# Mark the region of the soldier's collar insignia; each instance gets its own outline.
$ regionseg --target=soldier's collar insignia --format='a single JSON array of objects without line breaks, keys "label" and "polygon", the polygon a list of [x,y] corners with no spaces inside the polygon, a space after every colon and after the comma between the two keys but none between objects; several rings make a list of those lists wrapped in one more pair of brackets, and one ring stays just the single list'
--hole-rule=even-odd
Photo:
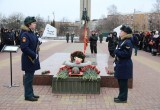
[{"label": "soldier's collar insignia", "polygon": [[23,37],[22,40],[23,43],[27,42],[26,41],[26,37]]}]

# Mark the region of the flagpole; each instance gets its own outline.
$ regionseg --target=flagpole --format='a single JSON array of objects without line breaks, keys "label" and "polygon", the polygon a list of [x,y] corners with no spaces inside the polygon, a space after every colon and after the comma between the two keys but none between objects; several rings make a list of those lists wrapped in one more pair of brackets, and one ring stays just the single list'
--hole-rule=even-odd
[{"label": "flagpole", "polygon": [[86,22],[84,25],[84,33],[83,31],[84,36],[84,54],[86,55],[85,51],[87,50],[85,48],[86,48],[85,45],[85,39],[86,31],[85,33],[86,27]]},{"label": "flagpole", "polygon": [[87,22],[85,20],[84,29],[84,53],[86,56],[86,50],[88,41],[87,32]]},{"label": "flagpole", "polygon": [[84,40],[83,38],[84,44],[84,53],[86,56],[86,50],[88,42],[88,35],[87,30],[88,32],[87,27],[87,22],[89,21],[89,17],[88,17],[86,8],[84,8],[82,18],[83,21],[84,19],[84,28],[83,32],[84,30],[83,34],[84,38],[83,36]]}]

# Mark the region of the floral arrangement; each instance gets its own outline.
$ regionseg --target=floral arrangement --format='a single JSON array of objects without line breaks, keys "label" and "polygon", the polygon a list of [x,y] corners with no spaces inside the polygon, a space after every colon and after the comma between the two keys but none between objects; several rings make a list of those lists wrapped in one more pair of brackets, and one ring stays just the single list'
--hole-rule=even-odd
[{"label": "floral arrangement", "polygon": [[71,62],[74,62],[76,57],[83,59],[82,60],[82,64],[85,60],[85,56],[86,57],[82,51],[76,51],[72,53],[71,54],[70,58],[71,56]]},{"label": "floral arrangement", "polygon": [[85,80],[91,80],[89,81],[97,80],[98,76],[98,75],[100,72],[96,67],[96,66],[89,65],[84,67],[80,70],[84,73],[83,74],[82,78]]},{"label": "floral arrangement", "polygon": [[[100,72],[95,66],[89,65],[87,66],[83,66],[85,67],[80,68],[80,72],[83,72],[83,74],[82,78],[85,80],[91,80],[89,81],[97,80],[98,77],[96,76],[98,76]],[[69,77],[71,75],[69,75],[72,70],[72,68],[67,66],[64,66],[63,68],[62,66],[57,74],[57,79],[65,79]]]},{"label": "floral arrangement", "polygon": [[[70,76],[83,76],[81,77],[85,80],[96,80],[98,79],[98,75],[100,72],[96,67],[96,66],[91,65],[87,65],[82,67],[71,66],[73,67],[69,66],[64,66],[60,68],[58,73],[57,74],[57,79],[65,79],[69,77]],[[75,63],[77,64],[84,63],[85,57],[84,53],[81,51],[74,51],[76,52],[71,53],[70,58],[71,56],[71,62]]]},{"label": "floral arrangement", "polygon": [[87,65],[89,66],[85,66],[80,70],[83,72],[87,71],[87,69],[92,69],[93,70],[98,74],[101,72],[95,67],[97,66]]},{"label": "floral arrangement", "polygon": [[64,66],[60,68],[58,73],[57,74],[57,79],[65,79],[69,77],[69,74],[67,73],[71,72],[71,68],[67,66]]}]

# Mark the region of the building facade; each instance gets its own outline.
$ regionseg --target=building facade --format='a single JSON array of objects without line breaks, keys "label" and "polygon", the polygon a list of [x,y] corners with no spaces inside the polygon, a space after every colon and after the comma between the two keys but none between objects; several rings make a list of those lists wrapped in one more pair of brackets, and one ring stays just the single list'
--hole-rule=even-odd
[{"label": "building facade", "polygon": [[146,31],[159,30],[160,32],[160,13],[133,13],[131,14],[126,14],[112,15],[108,15],[107,19],[108,18],[109,19],[113,19],[113,16],[117,16],[118,20],[118,23],[121,24],[125,24],[130,25],[133,29],[135,31]]}]

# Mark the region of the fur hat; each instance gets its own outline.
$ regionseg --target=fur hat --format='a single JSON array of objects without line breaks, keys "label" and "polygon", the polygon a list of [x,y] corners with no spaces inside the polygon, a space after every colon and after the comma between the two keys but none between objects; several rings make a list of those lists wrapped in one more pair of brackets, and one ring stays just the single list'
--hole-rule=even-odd
[{"label": "fur hat", "polygon": [[127,33],[128,34],[132,34],[132,30],[131,27],[130,27],[126,25],[121,25],[123,26],[119,29]]},{"label": "fur hat", "polygon": [[116,36],[117,36],[117,32],[113,32],[113,35]]},{"label": "fur hat", "polygon": [[26,17],[24,21],[24,25],[27,25],[31,23],[36,22],[36,21],[35,17],[31,17],[30,16]]}]

